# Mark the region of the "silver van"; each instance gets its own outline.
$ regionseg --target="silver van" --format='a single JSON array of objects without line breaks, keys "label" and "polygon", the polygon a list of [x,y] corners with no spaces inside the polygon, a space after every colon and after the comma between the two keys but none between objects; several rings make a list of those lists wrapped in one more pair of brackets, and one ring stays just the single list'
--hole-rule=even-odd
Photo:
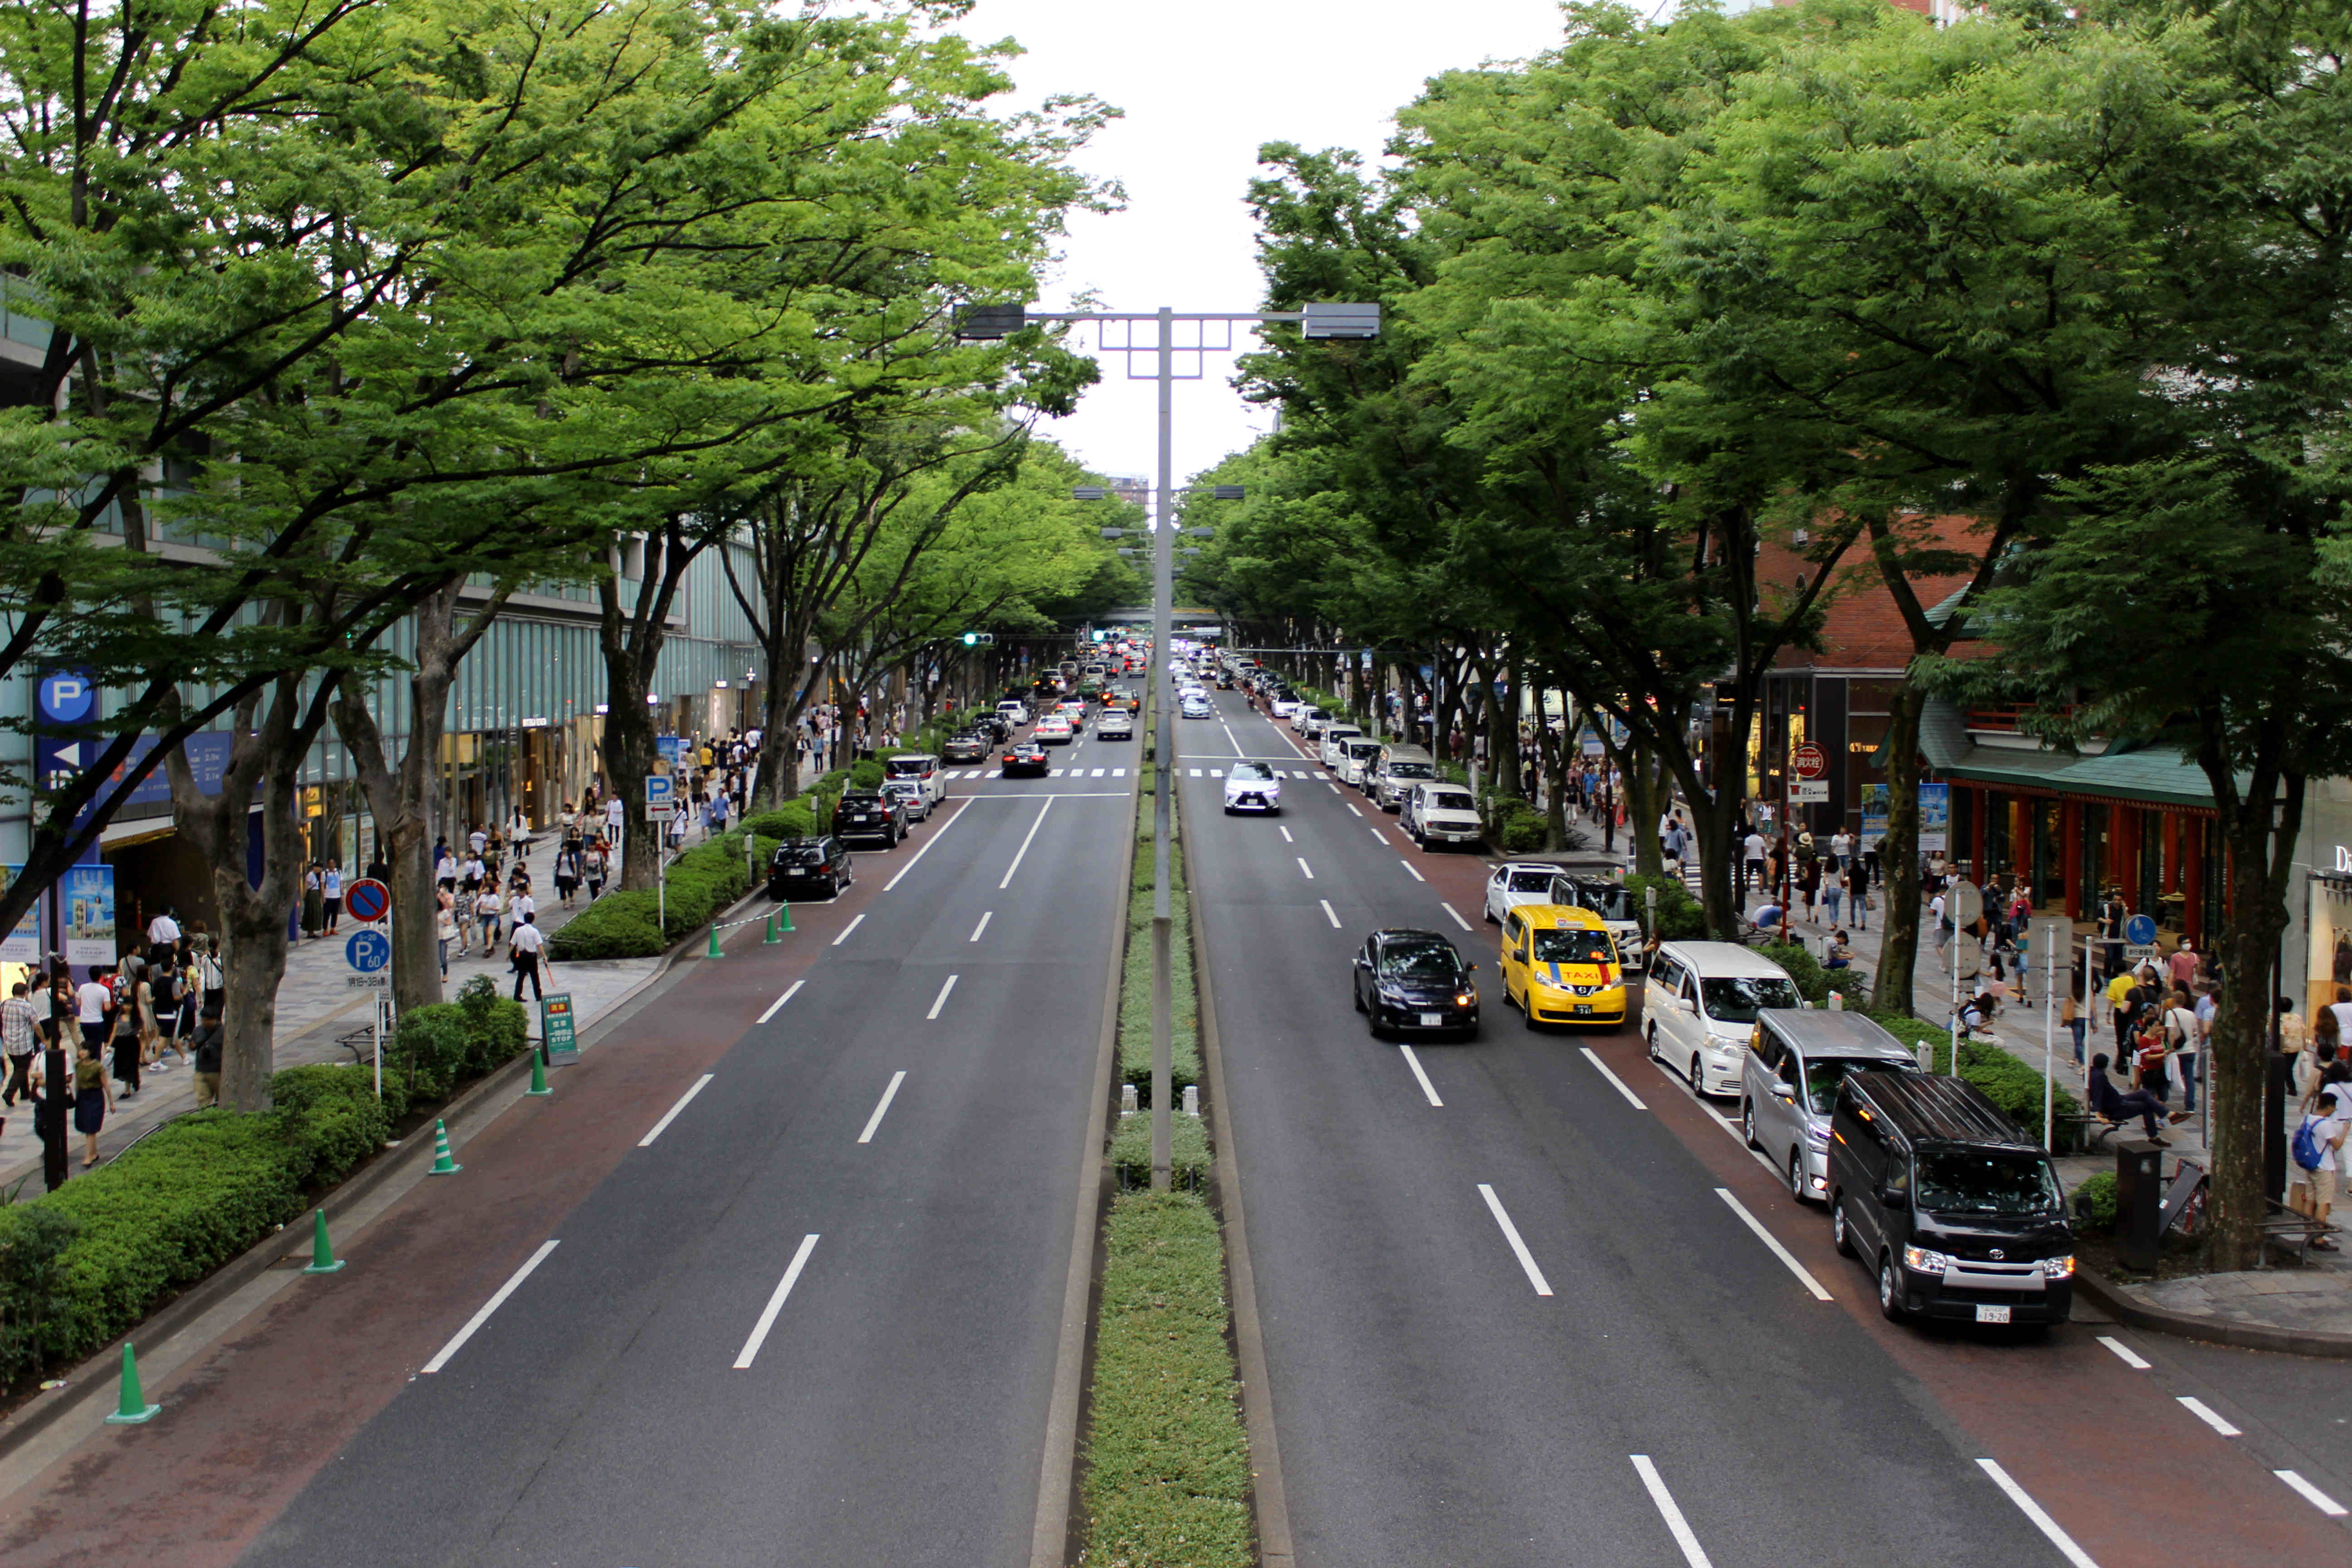
[{"label": "silver van", "polygon": [[1368,774],[1367,790],[1384,810],[1396,813],[1415,784],[1435,780],[1438,776],[1433,756],[1423,747],[1399,743],[1386,745]]},{"label": "silver van", "polygon": [[1841,1084],[1854,1074],[1917,1072],[1915,1053],[1875,1022],[1857,1012],[1767,1008],[1759,1010],[1741,1074],[1742,1129],[1748,1146],[1760,1152],[1781,1171],[1793,1196],[1801,1202],[1826,1203],[1831,1119]]}]

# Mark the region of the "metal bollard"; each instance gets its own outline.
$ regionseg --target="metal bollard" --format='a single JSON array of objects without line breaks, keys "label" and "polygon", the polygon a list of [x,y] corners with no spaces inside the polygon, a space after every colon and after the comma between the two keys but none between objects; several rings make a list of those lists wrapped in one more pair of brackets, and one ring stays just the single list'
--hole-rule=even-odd
[{"label": "metal bollard", "polygon": [[1122,1084],[1119,1113],[1122,1117],[1137,1114],[1139,1109],[1138,1086],[1132,1083]]},{"label": "metal bollard", "polygon": [[1199,1089],[1197,1085],[1188,1085],[1182,1089],[1181,1106],[1183,1114],[1195,1118],[1199,1117]]}]

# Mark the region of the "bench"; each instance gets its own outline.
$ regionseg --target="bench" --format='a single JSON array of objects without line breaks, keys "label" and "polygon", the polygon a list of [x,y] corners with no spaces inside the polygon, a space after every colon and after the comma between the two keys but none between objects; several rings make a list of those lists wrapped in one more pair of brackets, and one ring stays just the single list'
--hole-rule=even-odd
[{"label": "bench", "polygon": [[2137,1118],[2125,1121],[2117,1121],[2095,1111],[2059,1115],[2054,1119],[2059,1124],[2075,1131],[2079,1146],[2086,1152],[2104,1148],[2104,1140],[2112,1133],[2128,1129],[2137,1121]]},{"label": "bench", "polygon": [[337,1036],[335,1041],[336,1046],[351,1052],[355,1065],[366,1065],[373,1059],[374,1028],[373,1025]]},{"label": "bench", "polygon": [[2288,1207],[2278,1200],[2266,1198],[2266,1215],[2263,1224],[2262,1241],[2264,1257],[2272,1246],[2293,1247],[2299,1264],[2308,1264],[2307,1253],[2312,1244],[2333,1235],[2336,1228],[2333,1225],[2319,1221]]}]

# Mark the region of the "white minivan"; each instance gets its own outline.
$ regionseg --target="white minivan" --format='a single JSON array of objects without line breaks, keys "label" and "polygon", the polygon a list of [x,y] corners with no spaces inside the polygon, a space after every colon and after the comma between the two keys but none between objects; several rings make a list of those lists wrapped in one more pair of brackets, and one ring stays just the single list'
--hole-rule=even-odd
[{"label": "white minivan", "polygon": [[1347,742],[1364,738],[1360,728],[1341,721],[1334,721],[1324,727],[1318,737],[1319,759],[1327,768],[1337,769],[1345,756]]},{"label": "white minivan", "polygon": [[1646,977],[1643,1000],[1644,1037],[1651,1058],[1686,1076],[1696,1094],[1737,1097],[1741,1090],[1744,1058],[1762,1008],[1800,1008],[1803,1004],[1795,984],[1780,965],[1739,944],[1717,942],[1683,941],[1661,944]]},{"label": "white minivan", "polygon": [[1441,844],[1475,846],[1483,843],[1484,831],[1474,797],[1466,787],[1444,781],[1428,781],[1416,784],[1407,796],[1400,813],[1400,827],[1427,852]]},{"label": "white minivan", "polygon": [[903,752],[887,759],[884,764],[886,784],[909,782],[917,784],[926,805],[919,816],[928,816],[929,808],[945,800],[947,794],[939,758],[933,754]]}]

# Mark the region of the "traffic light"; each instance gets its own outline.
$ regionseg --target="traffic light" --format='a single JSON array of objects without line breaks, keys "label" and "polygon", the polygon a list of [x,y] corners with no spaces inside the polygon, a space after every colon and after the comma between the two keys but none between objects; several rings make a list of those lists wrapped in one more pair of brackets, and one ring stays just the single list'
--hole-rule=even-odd
[{"label": "traffic light", "polygon": [[992,647],[994,643],[993,633],[975,631],[968,631],[962,634],[961,639],[965,647]]}]

